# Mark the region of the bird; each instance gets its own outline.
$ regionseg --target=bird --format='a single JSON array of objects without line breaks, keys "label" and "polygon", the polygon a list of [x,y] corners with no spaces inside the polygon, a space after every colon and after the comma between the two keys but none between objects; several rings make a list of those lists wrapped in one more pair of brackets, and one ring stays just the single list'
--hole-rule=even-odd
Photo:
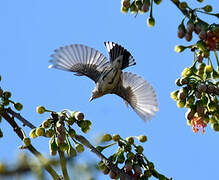
[{"label": "bird", "polygon": [[107,94],[114,94],[120,96],[124,100],[126,105],[130,105],[133,109],[145,122],[153,116],[158,110],[158,102],[156,94],[154,89],[148,82],[138,75],[130,72],[123,72],[124,69],[128,67],[136,64],[135,60],[129,51],[122,46],[114,42],[106,41],[104,44],[106,48],[109,55],[109,60],[102,53],[95,49],[85,45],[81,44],[72,44],[55,49],[51,57],[49,68],[53,68],[60,69],[65,71],[74,72],[76,76],[86,76],[93,80],[96,85],[92,92],[90,100],[91,101]]}]

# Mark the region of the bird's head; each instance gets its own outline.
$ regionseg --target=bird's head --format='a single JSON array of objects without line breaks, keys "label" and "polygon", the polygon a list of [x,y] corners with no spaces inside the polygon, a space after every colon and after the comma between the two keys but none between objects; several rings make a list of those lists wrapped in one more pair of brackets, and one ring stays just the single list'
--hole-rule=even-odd
[{"label": "bird's head", "polygon": [[92,92],[92,94],[90,100],[89,99],[90,102],[94,99],[101,97],[103,94],[99,93],[101,92],[99,91],[95,88]]}]

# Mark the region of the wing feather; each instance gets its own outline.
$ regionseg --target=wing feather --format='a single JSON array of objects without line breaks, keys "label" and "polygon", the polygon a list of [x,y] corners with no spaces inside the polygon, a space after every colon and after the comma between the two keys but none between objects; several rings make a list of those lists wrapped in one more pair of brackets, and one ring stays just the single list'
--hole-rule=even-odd
[{"label": "wing feather", "polygon": [[145,80],[139,76],[138,75],[127,72],[126,72],[121,75],[121,82],[115,92],[115,94],[119,95],[121,97],[130,104],[130,105],[139,116],[145,121],[147,120],[145,119],[150,119],[150,117],[155,115],[155,112],[159,111],[158,110],[158,104],[156,95],[154,90],[152,86]]},{"label": "wing feather", "polygon": [[76,75],[80,75],[78,76],[84,75],[90,78],[96,82],[100,76],[102,71],[109,65],[109,63],[104,55],[98,51],[94,49],[84,45],[78,44],[74,44],[66,46],[65,46],[55,50],[53,55],[51,55],[52,59],[50,60],[51,64],[49,67],[51,68],[55,68],[67,71],[76,72]]}]

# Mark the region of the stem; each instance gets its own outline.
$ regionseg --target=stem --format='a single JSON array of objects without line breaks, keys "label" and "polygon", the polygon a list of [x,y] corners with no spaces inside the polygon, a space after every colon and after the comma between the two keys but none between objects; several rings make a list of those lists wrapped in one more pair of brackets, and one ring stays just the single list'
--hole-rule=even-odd
[{"label": "stem", "polygon": [[58,150],[59,155],[60,159],[60,163],[62,171],[62,172],[64,179],[65,180],[70,180],[70,178],[69,178],[66,166],[66,160],[64,154],[64,152],[60,150]]},{"label": "stem", "polygon": [[[52,176],[54,180],[60,180],[60,177],[59,176],[55,171],[47,162],[47,161],[40,152],[35,149],[34,146],[31,145],[27,147],[28,150],[37,157],[40,162],[44,165],[47,172]],[[14,118],[8,115],[7,110],[5,110],[2,114],[1,112],[1,116],[11,125],[15,132],[22,141],[24,137],[20,127],[18,125],[14,120]]]},{"label": "stem", "polygon": [[196,12],[199,12],[204,14],[211,15],[218,17],[218,14],[207,12],[199,10],[196,10]]},{"label": "stem", "polygon": [[[186,17],[190,19],[190,12],[189,11],[185,9],[185,10],[180,9],[179,5],[180,3],[180,1],[175,2],[175,0],[170,0],[174,5],[175,3],[175,5]],[[198,21],[207,25],[209,24],[207,23],[206,22],[202,20],[197,17],[197,21]]]},{"label": "stem", "polygon": [[218,68],[219,66],[219,61],[218,56],[216,50],[214,50],[214,52],[217,62]]},{"label": "stem", "polygon": [[151,1],[150,10],[150,17],[152,17],[153,6],[154,0]]}]

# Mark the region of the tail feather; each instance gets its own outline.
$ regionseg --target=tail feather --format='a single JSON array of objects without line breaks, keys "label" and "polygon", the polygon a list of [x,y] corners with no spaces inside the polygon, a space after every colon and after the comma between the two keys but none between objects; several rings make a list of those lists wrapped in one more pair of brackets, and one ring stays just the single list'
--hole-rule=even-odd
[{"label": "tail feather", "polygon": [[110,61],[112,62],[117,58],[122,55],[123,55],[122,69],[126,69],[125,68],[136,64],[136,63],[133,57],[129,51],[128,51],[123,47],[122,46],[117,44],[113,42],[111,42],[107,41],[109,42],[104,42],[105,45],[110,56]]}]

